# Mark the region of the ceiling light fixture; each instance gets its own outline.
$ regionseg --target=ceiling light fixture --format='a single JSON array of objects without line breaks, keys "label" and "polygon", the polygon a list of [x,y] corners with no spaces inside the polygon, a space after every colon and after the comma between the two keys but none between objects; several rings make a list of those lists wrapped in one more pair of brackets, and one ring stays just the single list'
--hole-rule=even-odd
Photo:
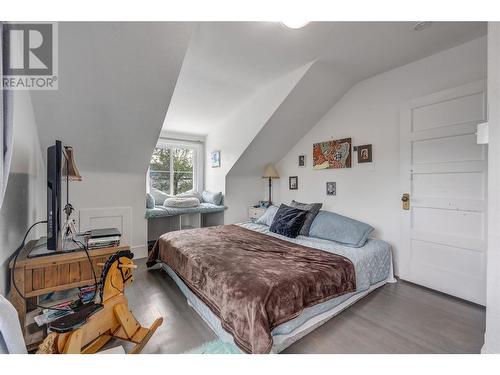
[{"label": "ceiling light fixture", "polygon": [[426,21],[421,21],[423,22],[419,22],[414,25],[413,28],[416,31],[420,31],[429,28],[433,23],[434,22]]},{"label": "ceiling light fixture", "polygon": [[286,21],[282,21],[281,24],[288,28],[293,29],[299,29],[304,27],[309,23],[308,21],[294,20],[290,20]]}]

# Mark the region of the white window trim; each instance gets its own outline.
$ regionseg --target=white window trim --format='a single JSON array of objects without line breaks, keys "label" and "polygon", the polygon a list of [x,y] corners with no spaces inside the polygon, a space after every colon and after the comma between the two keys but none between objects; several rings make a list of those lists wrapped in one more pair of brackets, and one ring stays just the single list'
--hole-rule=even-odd
[{"label": "white window trim", "polygon": [[[155,148],[169,148],[171,147],[188,148],[193,150],[193,189],[202,192],[204,188],[204,145],[202,142],[194,141],[188,141],[165,138],[159,138],[158,142]],[[173,167],[171,164],[169,168],[170,174],[170,181],[173,181]],[[149,192],[150,186],[149,173],[150,171],[148,167],[147,182],[147,188]],[[169,194],[173,194],[173,186],[171,184]],[[173,158],[170,158],[170,163],[173,163]]]}]

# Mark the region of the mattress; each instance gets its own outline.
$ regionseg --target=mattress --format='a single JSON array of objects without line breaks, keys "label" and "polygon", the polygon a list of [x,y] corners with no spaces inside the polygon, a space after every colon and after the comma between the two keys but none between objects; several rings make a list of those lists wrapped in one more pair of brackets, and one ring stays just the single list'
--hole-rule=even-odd
[{"label": "mattress", "polygon": [[[307,308],[297,317],[276,327],[271,333],[275,342],[272,352],[278,352],[283,350],[292,343],[327,320],[377,287],[381,286],[388,282],[394,282],[391,248],[389,244],[384,241],[370,238],[362,248],[354,248],[345,246],[326,240],[303,236],[299,236],[294,239],[275,234],[269,231],[270,227],[250,222],[238,224],[242,227],[302,245],[337,254],[348,258],[353,263],[356,274],[356,291]],[[163,268],[175,282],[186,297],[189,303],[223,341],[233,342],[232,336],[222,328],[219,318],[202,302],[166,264],[162,264]]]}]

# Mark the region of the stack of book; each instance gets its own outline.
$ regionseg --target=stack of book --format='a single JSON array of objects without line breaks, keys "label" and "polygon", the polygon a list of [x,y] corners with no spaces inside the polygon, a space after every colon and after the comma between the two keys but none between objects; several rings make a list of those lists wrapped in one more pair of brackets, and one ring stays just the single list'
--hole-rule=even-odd
[{"label": "stack of book", "polygon": [[79,294],[78,296],[81,302],[85,304],[86,303],[90,302],[94,297],[95,291],[96,289],[94,285],[89,286],[80,287],[79,290]]},{"label": "stack of book", "polygon": [[76,301],[67,300],[62,302],[58,303],[52,307],[56,308],[58,310],[48,309],[43,309],[40,314],[34,317],[34,319],[38,326],[40,327],[53,321],[64,316],[74,313],[73,307],[74,309],[77,305]]},{"label": "stack of book", "polygon": [[120,244],[121,235],[120,231],[116,228],[107,228],[103,229],[95,229],[89,231],[89,235],[87,241],[87,245],[88,249],[94,249],[110,247],[117,246]]}]

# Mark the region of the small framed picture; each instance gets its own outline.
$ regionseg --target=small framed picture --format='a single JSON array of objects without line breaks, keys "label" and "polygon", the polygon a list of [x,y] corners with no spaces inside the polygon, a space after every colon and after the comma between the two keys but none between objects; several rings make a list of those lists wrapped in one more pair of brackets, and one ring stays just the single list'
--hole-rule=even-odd
[{"label": "small framed picture", "polygon": [[299,155],[298,158],[298,166],[301,167],[305,167],[306,161],[306,155]]},{"label": "small framed picture", "polygon": [[221,166],[220,153],[220,151],[214,151],[210,153],[211,165],[212,168],[219,167]]},{"label": "small framed picture", "polygon": [[289,179],[289,189],[292,190],[298,190],[298,176],[290,176]]},{"label": "small framed picture", "polygon": [[367,163],[372,162],[372,145],[370,144],[366,145],[357,146],[356,148],[358,161],[358,163]]},{"label": "small framed picture", "polygon": [[326,185],[326,194],[330,196],[335,196],[336,194],[336,182],[327,182]]}]

